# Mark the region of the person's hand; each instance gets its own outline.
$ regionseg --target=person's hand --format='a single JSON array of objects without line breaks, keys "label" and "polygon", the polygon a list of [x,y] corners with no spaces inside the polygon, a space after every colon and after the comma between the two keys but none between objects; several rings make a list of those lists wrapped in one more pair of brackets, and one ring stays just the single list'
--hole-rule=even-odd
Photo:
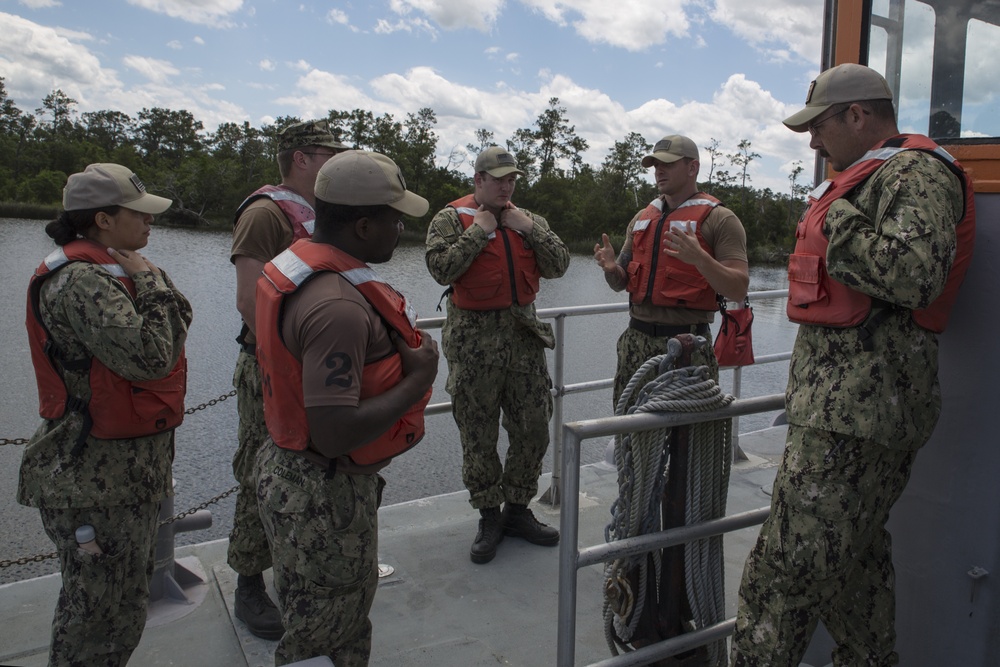
[{"label": "person's hand", "polygon": [[492,234],[496,229],[498,225],[498,222],[495,216],[483,206],[480,206],[477,210],[473,218],[473,223],[479,226],[488,234]]},{"label": "person's hand", "polygon": [[692,228],[692,223],[689,222],[683,225],[671,224],[670,228],[664,235],[663,252],[688,264],[696,264],[704,251],[699,244],[696,233]]},{"label": "person's hand", "polygon": [[132,277],[139,272],[150,271],[157,275],[161,275],[161,271],[153,263],[136,251],[118,250],[112,248],[108,248],[109,253],[123,268],[130,277]]},{"label": "person's hand", "polygon": [[427,332],[417,329],[421,336],[421,344],[415,348],[409,347],[403,339],[394,332],[392,338],[401,357],[402,368],[404,376],[408,378],[412,376],[424,390],[431,387],[437,375],[439,362],[439,351],[437,343]]},{"label": "person's hand", "polygon": [[501,213],[501,218],[500,223],[503,227],[517,231],[525,235],[530,233],[534,225],[532,218],[516,207],[508,203]]},{"label": "person's hand", "polygon": [[607,234],[602,234],[602,240],[601,244],[595,244],[594,249],[594,259],[604,272],[609,273],[615,272],[618,268],[616,261],[616,253]]}]

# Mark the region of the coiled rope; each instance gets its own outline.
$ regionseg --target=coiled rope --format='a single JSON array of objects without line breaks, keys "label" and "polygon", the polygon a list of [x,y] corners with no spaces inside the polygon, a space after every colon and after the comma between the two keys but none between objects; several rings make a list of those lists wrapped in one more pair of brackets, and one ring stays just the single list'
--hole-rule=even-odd
[{"label": "coiled rope", "polygon": [[[615,437],[615,460],[618,471],[619,496],[611,508],[612,520],[605,529],[606,542],[660,531],[662,524],[662,494],[666,481],[668,449],[674,429],[664,428],[642,432],[620,434]],[[680,341],[669,340],[668,353],[648,359],[630,379],[616,406],[616,415],[656,412],[701,412],[715,410],[729,405],[735,397],[723,393],[706,366],[674,368],[683,350]],[[731,419],[693,424],[688,430],[690,458],[686,483],[685,522],[691,524],[725,515],[731,460]],[[662,551],[615,560],[605,565],[605,586],[604,619],[606,639],[613,655],[618,655],[619,642],[629,642],[633,638],[644,608],[650,601],[646,599],[647,584],[652,576],[658,591],[662,573]],[[695,630],[724,620],[725,609],[722,535],[686,543],[684,554],[686,590],[692,613]],[[726,666],[725,639],[708,646],[710,665]],[[632,591],[629,574],[637,571],[638,591]]]}]

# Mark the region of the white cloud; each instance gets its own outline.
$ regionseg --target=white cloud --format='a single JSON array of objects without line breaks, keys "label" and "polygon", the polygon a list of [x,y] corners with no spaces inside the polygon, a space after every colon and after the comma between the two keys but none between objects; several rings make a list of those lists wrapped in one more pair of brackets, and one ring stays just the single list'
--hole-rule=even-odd
[{"label": "white cloud", "polygon": [[327,20],[331,23],[349,26],[349,19],[346,13],[338,9],[331,9],[327,14]]},{"label": "white cloud", "polygon": [[179,74],[179,70],[167,61],[146,57],[131,55],[123,57],[123,64],[144,76],[151,81],[155,83],[164,83],[172,76]]},{"label": "white cloud", "polygon": [[175,50],[182,50],[184,45],[178,40],[172,40],[166,43],[168,48]]},{"label": "white cloud", "polygon": [[390,22],[384,19],[378,19],[375,28],[373,29],[376,34],[382,34],[386,35],[401,31],[410,33],[417,32],[426,32],[435,41],[437,37],[437,30],[429,22],[424,19],[418,18],[403,18],[394,22]]},{"label": "white cloud", "polygon": [[712,19],[730,28],[735,34],[773,57],[789,60],[794,57],[810,63],[819,63],[823,15],[823,0],[758,0],[750,4],[742,0],[715,0],[715,5],[710,14]]},{"label": "white cloud", "polygon": [[129,4],[158,13],[193,23],[216,27],[228,27],[232,25],[226,18],[243,7],[243,0],[128,0]]},{"label": "white cloud", "polygon": [[317,118],[324,117],[333,109],[346,110],[379,108],[381,104],[376,102],[349,81],[348,77],[315,69],[311,69],[308,73],[298,79],[296,83],[296,94],[277,98],[274,103],[293,107],[296,114],[304,118]]},{"label": "white cloud", "polygon": [[267,59],[263,59],[258,64],[259,68],[264,71],[274,71],[276,66],[273,62]]},{"label": "white cloud", "polygon": [[[39,25],[23,18],[0,12],[0,70],[5,78],[7,91],[12,99],[25,98],[39,100],[57,88],[84,105],[91,99],[91,91],[97,96],[102,91],[117,89],[122,85],[114,71],[102,67],[98,59],[85,47],[60,34],[55,29]],[[13,58],[6,54],[17,54]]]},{"label": "white cloud", "polygon": [[195,36],[192,41],[193,41],[197,44],[201,45],[205,45],[205,41],[202,37],[198,36]]},{"label": "white cloud", "polygon": [[641,51],[653,45],[665,43],[667,36],[682,37],[687,35],[691,23],[684,9],[692,0],[661,0],[654,3],[647,0],[619,0],[615,3],[604,0],[520,0],[526,5],[534,9],[558,25],[571,25],[582,38],[593,43],[604,43],[631,51]]},{"label": "white cloud", "polygon": [[57,0],[19,0],[19,4],[27,7],[30,9],[43,9],[57,7],[63,4]]},{"label": "white cloud", "polygon": [[447,29],[472,28],[486,32],[492,28],[504,4],[504,0],[390,0],[390,9],[404,17],[414,10],[424,13],[441,26]]},{"label": "white cloud", "polygon": [[312,66],[306,61],[302,59],[292,62],[288,63],[289,67],[301,71],[308,71],[312,69]]}]

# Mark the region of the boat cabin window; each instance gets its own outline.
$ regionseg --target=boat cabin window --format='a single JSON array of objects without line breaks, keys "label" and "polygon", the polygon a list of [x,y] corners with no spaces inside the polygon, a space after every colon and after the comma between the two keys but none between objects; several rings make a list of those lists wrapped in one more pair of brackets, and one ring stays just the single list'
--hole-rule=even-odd
[{"label": "boat cabin window", "polygon": [[948,144],[976,143],[1000,137],[1000,60],[997,56],[997,47],[1000,43],[1000,0],[872,0],[868,38],[868,65],[885,75],[893,91],[901,131],[923,133],[939,141],[946,140]]}]

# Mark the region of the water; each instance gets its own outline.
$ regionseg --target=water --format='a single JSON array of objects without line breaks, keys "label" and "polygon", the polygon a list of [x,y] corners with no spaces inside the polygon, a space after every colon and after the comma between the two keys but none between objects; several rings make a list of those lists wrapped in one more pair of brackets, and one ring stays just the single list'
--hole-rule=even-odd
[{"label": "water", "polygon": [[[240,325],[235,306],[235,270],[229,261],[230,235],[226,232],[207,232],[157,227],[144,253],[168,274],[193,305],[194,315],[187,346],[190,373],[187,406],[192,407],[229,392],[238,349],[234,341]],[[4,380],[0,389],[0,438],[29,437],[38,424],[36,392],[24,324],[25,289],[31,272],[54,247],[38,221],[0,219],[0,246],[3,250],[0,279],[9,288],[0,293],[0,367]],[[174,469],[177,512],[200,503],[233,486],[230,464],[236,444],[235,398],[189,415],[178,430]],[[461,449],[452,417],[446,414],[428,416],[425,441],[386,468],[385,504],[461,490]],[[567,319],[566,383],[613,377],[616,362],[615,341],[628,322],[625,313]],[[0,525],[4,534],[14,536],[0,552],[0,560],[52,551],[52,545],[42,531],[36,510],[19,506],[15,499],[20,446],[0,446]],[[537,304],[539,308],[625,302],[626,294],[611,292],[590,256],[575,255],[564,278],[543,283]],[[425,267],[422,247],[399,247],[392,261],[377,267],[380,273],[406,295],[422,318],[441,316],[435,309],[444,288],[432,280]],[[790,350],[796,328],[785,319],[783,301],[755,303],[754,349],[757,356]],[[744,368],[742,396],[749,397],[783,392],[788,362]],[[611,415],[611,389],[567,396],[563,420],[573,421]],[[228,536],[233,508],[232,497],[211,507],[215,525],[209,530],[177,536],[179,545]],[[751,291],[786,288],[784,269],[762,267],[751,270]],[[0,583],[54,571],[53,561],[0,570]],[[745,432],[770,426],[775,414],[742,417],[740,431]],[[583,464],[603,459],[605,442],[584,442]],[[442,360],[432,403],[445,402],[446,363]],[[730,391],[731,374],[723,373],[722,386]],[[544,471],[551,471],[551,452],[544,463]],[[439,330],[430,333],[440,341]]]}]

